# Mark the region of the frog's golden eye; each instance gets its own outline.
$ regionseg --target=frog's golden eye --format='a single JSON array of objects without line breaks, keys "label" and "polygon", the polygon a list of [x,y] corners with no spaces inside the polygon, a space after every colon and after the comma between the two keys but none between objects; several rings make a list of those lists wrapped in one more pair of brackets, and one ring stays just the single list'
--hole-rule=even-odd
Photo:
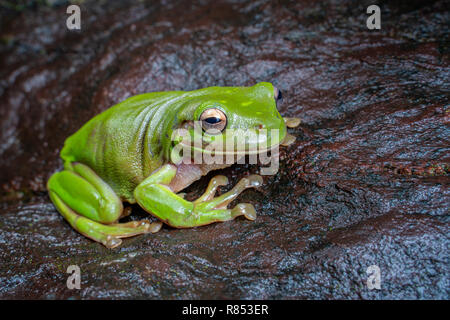
[{"label": "frog's golden eye", "polygon": [[212,109],[207,109],[201,113],[199,121],[200,120],[202,123],[202,127],[204,131],[207,131],[213,129],[217,130],[221,132],[222,131],[226,128],[227,123],[227,119],[225,114],[220,110],[219,109],[211,108]]}]

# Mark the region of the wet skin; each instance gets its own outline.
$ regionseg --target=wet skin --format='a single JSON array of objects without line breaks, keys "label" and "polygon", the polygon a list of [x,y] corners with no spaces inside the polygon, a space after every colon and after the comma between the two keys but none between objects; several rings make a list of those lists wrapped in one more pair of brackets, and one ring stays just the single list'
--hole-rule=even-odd
[{"label": "wet skin", "polygon": [[[251,87],[212,87],[188,92],[180,91],[148,93],[132,97],[112,107],[93,118],[66,140],[60,155],[64,162],[64,170],[53,174],[47,184],[50,197],[55,206],[73,228],[82,234],[110,248],[119,246],[122,238],[150,232],[157,232],[161,227],[161,222],[138,221],[118,223],[119,219],[130,213],[123,209],[123,202],[136,203],[163,222],[177,228],[186,228],[204,225],[219,221],[226,221],[242,215],[251,220],[256,218],[255,208],[249,203],[240,203],[230,210],[226,207],[246,188],[261,186],[262,178],[255,174],[241,180],[230,191],[214,198],[217,188],[227,184],[227,178],[223,176],[213,177],[204,194],[192,203],[177,193],[210,171],[231,165],[213,165],[185,163],[173,157],[174,143],[171,138],[174,132],[181,127],[193,133],[193,121],[201,121],[202,129],[201,138],[204,142],[219,138],[226,139],[236,128],[261,134],[261,129],[269,130],[274,129],[280,130],[277,138],[266,134],[264,139],[251,140],[244,150],[235,150],[236,154],[245,154],[248,149],[257,149],[262,142],[271,148],[278,145],[289,136],[286,132],[286,126],[293,121],[284,121],[277,110],[276,101],[281,93],[269,83],[259,83]],[[209,133],[214,129],[214,135]]]}]

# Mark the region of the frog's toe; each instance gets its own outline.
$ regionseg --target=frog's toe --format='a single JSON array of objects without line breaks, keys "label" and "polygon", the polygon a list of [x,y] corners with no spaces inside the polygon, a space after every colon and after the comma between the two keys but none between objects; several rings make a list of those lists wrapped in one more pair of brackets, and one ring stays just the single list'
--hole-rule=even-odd
[{"label": "frog's toe", "polygon": [[118,247],[122,242],[122,241],[120,238],[109,235],[102,241],[102,243],[103,245],[108,248],[111,249]]},{"label": "frog's toe", "polygon": [[263,178],[259,175],[251,175],[247,178],[248,180],[248,187],[254,187],[256,188],[261,186],[263,182]]},{"label": "frog's toe", "polygon": [[162,227],[163,223],[159,221],[151,223],[150,227],[149,232],[153,233],[157,233]]},{"label": "frog's toe", "polygon": [[226,176],[220,175],[216,175],[218,176],[213,177],[212,181],[215,186],[224,186],[228,184],[228,178]]},{"label": "frog's toe", "polygon": [[249,203],[240,203],[231,210],[233,218],[243,215],[247,219],[252,221],[256,219],[257,214],[255,209],[253,205]]},{"label": "frog's toe", "polygon": [[284,139],[281,143],[282,146],[288,146],[295,142],[296,138],[296,137],[288,133],[287,133]]},{"label": "frog's toe", "polygon": [[239,196],[242,192],[248,188],[257,188],[261,186],[263,182],[263,178],[258,175],[250,175],[250,176],[243,178],[229,191],[225,193],[220,196],[207,201],[203,202],[203,205],[209,209],[226,209],[229,203],[230,203]]},{"label": "frog's toe", "polygon": [[[76,230],[88,237],[103,244],[106,248],[115,248],[121,244],[122,242],[121,238],[125,238],[157,231],[160,227],[158,229],[159,222],[153,223],[147,220],[135,221],[124,223],[109,224],[109,225],[96,222],[81,216],[75,216],[72,225]],[[70,213],[75,215],[75,213]]]},{"label": "frog's toe", "polygon": [[149,225],[150,225],[150,221],[146,219],[143,220],[135,221],[134,221],[123,223],[110,224],[109,226],[123,227],[128,228],[136,228],[140,226],[146,227],[144,226]]},{"label": "frog's toe", "polygon": [[217,175],[211,179],[206,190],[205,191],[202,196],[200,196],[196,201],[195,199],[194,203],[200,203],[202,202],[212,200],[215,195],[217,190],[220,186],[224,186],[228,184],[228,178],[225,176],[221,175]]},{"label": "frog's toe", "polygon": [[301,122],[301,120],[300,118],[290,117],[283,117],[284,120],[287,127],[292,128],[294,128],[299,126]]}]

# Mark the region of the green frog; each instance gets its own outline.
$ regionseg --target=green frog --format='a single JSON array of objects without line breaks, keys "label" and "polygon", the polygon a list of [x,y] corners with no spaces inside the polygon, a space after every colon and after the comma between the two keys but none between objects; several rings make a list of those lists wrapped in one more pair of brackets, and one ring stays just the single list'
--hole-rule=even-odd
[{"label": "green frog", "polygon": [[[204,194],[194,201],[188,201],[179,192],[212,170],[223,168],[233,163],[209,164],[182,161],[186,158],[173,150],[182,142],[176,134],[181,128],[189,135],[194,135],[196,122],[201,128],[197,144],[187,146],[200,153],[212,152],[204,146],[209,142],[234,138],[236,128],[263,138],[247,139],[243,147],[236,147],[234,153],[241,156],[249,154],[251,150],[267,150],[277,146],[289,137],[286,124],[295,123],[295,119],[283,119],[277,109],[277,103],[281,98],[281,92],[270,83],[263,82],[250,87],[212,87],[191,91],[152,92],[131,97],[97,115],[66,140],[60,154],[64,164],[64,170],[53,174],[47,182],[49,196],[57,209],[73,228],[90,239],[101,243],[108,248],[114,248],[120,245],[123,238],[158,231],[164,223],[176,228],[187,228],[205,225],[215,222],[231,220],[239,216],[253,220],[257,217],[253,204],[241,203],[230,209],[227,205],[246,189],[259,187],[262,183],[261,175],[253,175],[243,178],[229,191],[215,198],[216,189],[229,183],[225,176],[217,176],[211,179]],[[123,202],[135,203],[157,218],[158,223],[145,220],[119,223],[119,219],[129,214],[129,210],[124,210]],[[277,135],[269,134],[274,130],[278,131]]]}]

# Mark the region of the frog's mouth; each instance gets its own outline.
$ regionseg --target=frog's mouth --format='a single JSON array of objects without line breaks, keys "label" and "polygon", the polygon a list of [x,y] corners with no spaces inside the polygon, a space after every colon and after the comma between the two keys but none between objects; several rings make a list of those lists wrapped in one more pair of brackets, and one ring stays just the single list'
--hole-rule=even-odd
[{"label": "frog's mouth", "polygon": [[279,138],[278,132],[274,131],[270,132],[250,131],[243,132],[242,130],[239,131],[227,130],[222,134],[218,135],[212,135],[202,134],[201,138],[185,139],[179,142],[181,146],[187,150],[215,156],[226,156],[235,155],[239,156],[265,154],[276,151],[281,143],[286,137],[286,132],[282,132],[283,136]]},{"label": "frog's mouth", "polygon": [[278,148],[279,144],[277,144],[267,148],[258,148],[255,150],[249,149],[251,150],[233,150],[229,151],[225,150],[212,150],[200,148],[198,148],[181,143],[182,146],[187,148],[191,148],[192,151],[196,152],[200,152],[204,154],[215,155],[219,156],[234,155],[240,156],[251,155],[265,154],[266,153],[275,151]]}]

